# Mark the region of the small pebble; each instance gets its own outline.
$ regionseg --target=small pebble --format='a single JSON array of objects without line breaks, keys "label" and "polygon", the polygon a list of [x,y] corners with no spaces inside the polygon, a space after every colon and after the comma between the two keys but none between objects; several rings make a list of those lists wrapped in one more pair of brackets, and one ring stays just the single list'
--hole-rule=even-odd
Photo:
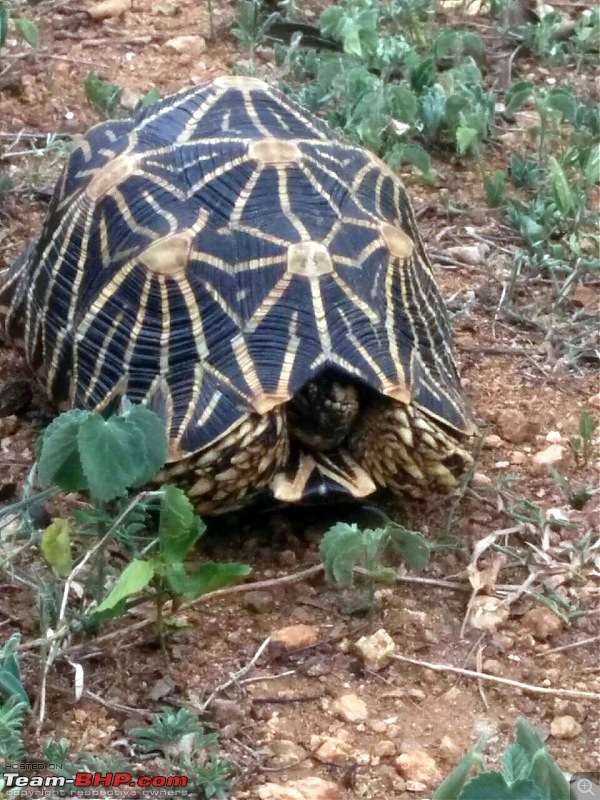
[{"label": "small pebble", "polygon": [[368,719],[368,712],[366,704],[364,700],[355,694],[350,693],[341,696],[336,699],[332,705],[332,709],[335,714],[345,721],[350,723],[363,722]]},{"label": "small pebble", "polygon": [[491,632],[495,632],[498,627],[508,619],[509,615],[509,610],[507,605],[501,599],[487,595],[480,595],[474,599],[471,609],[470,622],[471,626],[479,630]]},{"label": "small pebble", "polygon": [[321,742],[321,743],[314,753],[316,759],[325,764],[340,765],[347,763],[353,759],[353,752],[350,745],[338,738],[326,737]]},{"label": "small pebble", "polygon": [[316,625],[298,624],[289,626],[273,631],[270,638],[270,650],[275,653],[292,651],[312,646],[316,644],[319,638],[319,629]]},{"label": "small pebble", "polygon": [[132,5],[132,0],[103,0],[100,2],[95,3],[86,10],[91,18],[98,21],[110,18],[118,17],[130,9]]},{"label": "small pebble", "polygon": [[550,724],[550,735],[555,738],[564,739],[573,739],[580,735],[582,731],[582,727],[580,723],[570,715],[556,716]]},{"label": "small pebble", "polygon": [[537,472],[543,472],[553,468],[561,464],[566,460],[567,454],[567,449],[563,445],[557,444],[552,444],[543,450],[536,453],[532,456],[532,461],[535,466],[539,468]]},{"label": "small pebble", "polygon": [[291,740],[281,739],[271,743],[270,748],[272,755],[270,762],[271,766],[283,769],[287,769],[300,763],[308,757],[307,751],[301,746]]},{"label": "small pebble", "polygon": [[429,754],[422,750],[414,749],[404,752],[396,758],[395,763],[396,768],[400,775],[409,782],[414,781],[423,784],[425,788],[431,788],[441,781],[441,775],[436,762]]},{"label": "small pebble", "polygon": [[369,636],[363,637],[356,642],[355,647],[357,652],[362,659],[367,669],[378,672],[385,668],[391,663],[395,649],[395,645],[394,641],[386,630],[382,628],[375,633]]},{"label": "small pebble", "polygon": [[198,35],[181,35],[167,40],[163,46],[165,49],[173,51],[180,54],[187,54],[191,56],[195,56],[204,52],[206,48],[206,43],[204,38]]},{"label": "small pebble", "polygon": [[502,663],[495,659],[487,659],[483,661],[482,667],[484,672],[491,675],[498,676],[502,676],[504,671],[504,667]]},{"label": "small pebble", "polygon": [[485,437],[483,441],[483,447],[486,449],[495,449],[501,447],[503,443],[502,438],[496,434],[490,434]]}]

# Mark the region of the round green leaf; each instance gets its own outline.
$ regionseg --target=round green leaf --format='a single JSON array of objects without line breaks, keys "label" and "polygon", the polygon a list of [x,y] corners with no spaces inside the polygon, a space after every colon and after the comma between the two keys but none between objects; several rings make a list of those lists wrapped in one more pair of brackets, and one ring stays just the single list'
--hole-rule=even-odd
[{"label": "round green leaf", "polygon": [[123,417],[129,422],[134,424],[139,430],[144,443],[147,463],[146,469],[140,471],[139,481],[140,485],[150,480],[164,465],[168,452],[168,444],[164,424],[157,414],[143,405],[134,405]]},{"label": "round green leaf", "polygon": [[420,570],[425,568],[429,560],[430,554],[430,548],[424,536],[419,532],[410,530],[396,523],[389,523],[386,529],[394,545],[407,565],[412,569]]},{"label": "round green leaf", "polygon": [[41,540],[41,550],[45,559],[55,570],[60,576],[67,576],[70,572],[72,568],[71,543],[70,540],[70,527],[67,520],[59,518],[55,520],[44,530]]},{"label": "round green leaf", "polygon": [[412,143],[408,143],[394,146],[386,158],[386,160],[392,168],[396,168],[405,163],[411,164],[419,169],[424,176],[429,176],[431,169],[431,163],[429,155],[423,147],[417,144]]},{"label": "round green leaf", "polygon": [[522,108],[534,92],[535,87],[532,81],[522,80],[511,85],[506,92],[505,100],[506,112],[510,115]]},{"label": "round green leaf", "polygon": [[167,484],[163,488],[164,494],[162,500],[159,534],[159,543],[161,555],[166,561],[182,562],[189,550],[205,530],[205,526],[201,519],[195,515],[192,504],[183,490]]},{"label": "round green leaf", "polygon": [[364,537],[356,524],[336,523],[322,537],[319,548],[321,558],[327,578],[341,585],[350,585],[353,581],[353,571],[364,552]]},{"label": "round green leaf", "polygon": [[90,492],[102,503],[124,495],[130,487],[137,485],[148,471],[148,463],[143,435],[135,424],[122,417],[113,417],[107,420],[98,415],[90,415],[80,426],[78,437],[79,452],[82,466],[89,485]]},{"label": "round green leaf", "polygon": [[88,488],[88,483],[80,459],[78,447],[78,435],[80,427],[86,419],[91,418],[91,413],[75,409],[62,414],[53,421],[45,430],[38,446],[38,463],[37,468],[39,480],[43,487],[54,483],[66,491],[80,491]]},{"label": "round green leaf", "polygon": [[362,56],[362,49],[360,39],[360,33],[357,27],[353,25],[348,25],[345,31],[343,46],[344,48],[344,52],[350,55],[356,55],[360,57]]}]

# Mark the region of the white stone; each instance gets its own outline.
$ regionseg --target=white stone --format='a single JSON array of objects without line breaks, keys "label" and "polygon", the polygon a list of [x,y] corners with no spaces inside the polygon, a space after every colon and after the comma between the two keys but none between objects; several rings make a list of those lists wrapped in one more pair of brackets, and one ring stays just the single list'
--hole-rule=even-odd
[{"label": "white stone", "polygon": [[396,758],[395,765],[398,772],[408,781],[414,781],[423,784],[427,787],[431,788],[438,784],[441,779],[441,775],[436,762],[429,754],[422,750],[415,749],[415,750],[406,751]]},{"label": "white stone", "polygon": [[355,649],[362,659],[367,669],[378,672],[385,668],[391,663],[395,649],[395,645],[394,641],[386,630],[382,628],[375,633],[369,636],[365,636],[358,640],[355,645]]},{"label": "white stone", "polygon": [[345,721],[352,723],[363,722],[368,719],[368,712],[366,704],[363,699],[355,694],[352,693],[341,696],[334,701],[332,708],[335,714]]},{"label": "white stone", "polygon": [[573,739],[580,735],[582,731],[582,726],[575,718],[569,715],[555,717],[550,724],[550,735],[556,738],[565,739]]}]

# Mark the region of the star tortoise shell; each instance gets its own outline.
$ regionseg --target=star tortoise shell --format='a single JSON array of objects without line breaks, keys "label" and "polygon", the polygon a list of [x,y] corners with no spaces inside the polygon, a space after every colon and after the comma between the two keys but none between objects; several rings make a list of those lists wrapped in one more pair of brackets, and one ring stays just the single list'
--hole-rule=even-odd
[{"label": "star tortoise shell", "polygon": [[265,489],[284,502],[341,495],[364,497],[382,486],[399,493],[419,487],[449,489],[471,459],[464,443],[471,431],[452,352],[447,316],[402,183],[380,159],[349,142],[266,83],[254,78],[223,77],[168,97],[129,119],[95,125],[78,143],[60,178],[40,237],[0,279],[0,322],[11,338],[23,339],[27,359],[49,395],[59,406],[104,410],[125,394],[133,401],[146,403],[164,418],[171,445],[165,474],[185,485],[201,511],[216,512],[238,507]]}]

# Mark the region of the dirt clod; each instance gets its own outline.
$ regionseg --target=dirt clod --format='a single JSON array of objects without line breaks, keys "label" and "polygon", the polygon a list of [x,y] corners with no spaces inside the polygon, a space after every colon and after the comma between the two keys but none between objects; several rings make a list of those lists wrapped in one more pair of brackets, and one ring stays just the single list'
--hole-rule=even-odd
[{"label": "dirt clod", "polygon": [[390,757],[396,755],[396,744],[392,741],[388,739],[383,739],[376,742],[376,743],[372,750],[373,755],[381,758],[384,757]]},{"label": "dirt clod", "polygon": [[562,716],[567,715],[573,718],[579,723],[583,723],[587,716],[587,710],[584,704],[569,699],[561,698],[556,698],[554,704],[554,710],[557,715]]},{"label": "dirt clod", "polygon": [[506,604],[498,598],[487,595],[480,595],[474,599],[471,609],[471,613],[469,621],[472,627],[481,630],[491,632],[496,631],[498,627],[508,620],[509,614],[509,610]]},{"label": "dirt clod", "polygon": [[484,672],[491,675],[499,676],[503,675],[504,671],[504,665],[499,661],[495,659],[487,659],[483,661],[482,668]]},{"label": "dirt clod", "polygon": [[486,449],[494,449],[498,448],[502,446],[503,442],[502,438],[496,434],[489,434],[484,438],[483,443],[483,447]]},{"label": "dirt clod", "polygon": [[460,753],[460,749],[456,742],[449,736],[444,736],[441,740],[439,747],[439,752],[440,756],[450,759],[456,758]]},{"label": "dirt clod", "polygon": [[274,603],[274,599],[272,593],[264,590],[258,590],[246,593],[242,601],[244,606],[251,611],[253,611],[258,614],[264,614],[269,612],[273,609]]},{"label": "dirt clod", "polygon": [[472,266],[477,266],[482,263],[483,258],[483,254],[478,245],[467,245],[464,246],[449,248],[448,251],[457,261]]},{"label": "dirt clod", "polygon": [[245,712],[238,702],[231,700],[217,698],[212,703],[211,708],[215,720],[218,724],[223,725],[240,724],[245,716]]},{"label": "dirt clod", "polygon": [[518,445],[531,442],[539,430],[539,423],[518,409],[510,408],[501,410],[497,418],[497,426],[501,437],[506,441]]},{"label": "dirt clod", "polygon": [[542,474],[545,470],[555,468],[565,461],[567,454],[567,449],[562,445],[554,443],[533,455],[532,460],[533,464],[539,469],[536,470]]},{"label": "dirt clod", "polygon": [[541,641],[544,641],[559,634],[564,629],[564,624],[562,620],[545,606],[539,606],[532,609],[525,614],[522,619],[522,624],[525,629],[532,633],[535,638]]},{"label": "dirt clod", "polygon": [[187,54],[191,56],[199,55],[205,51],[206,47],[206,42],[203,37],[196,35],[181,35],[168,40],[163,44],[165,48],[180,54]]}]

